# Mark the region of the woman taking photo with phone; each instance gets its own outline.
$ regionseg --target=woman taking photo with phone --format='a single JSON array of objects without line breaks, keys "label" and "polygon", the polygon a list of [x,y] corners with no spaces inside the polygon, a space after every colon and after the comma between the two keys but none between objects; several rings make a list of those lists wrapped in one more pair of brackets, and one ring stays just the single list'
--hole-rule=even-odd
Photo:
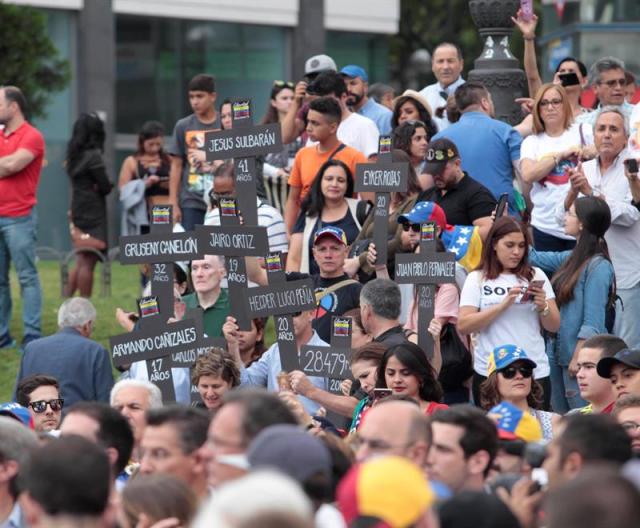
[{"label": "woman taking photo with phone", "polygon": [[606,314],[613,305],[615,297],[615,280],[613,268],[604,236],[611,223],[611,212],[605,200],[590,196],[578,198],[565,214],[565,232],[576,238],[577,242],[573,251],[549,252],[531,251],[529,257],[531,263],[550,270],[554,273],[551,282],[556,293],[556,301],[560,309],[561,322],[556,338],[549,339],[547,348],[550,364],[552,384],[554,388],[551,401],[554,411],[564,414],[571,409],[588,405],[580,396],[579,387],[576,378],[578,353],[584,341],[594,335],[607,333]]},{"label": "woman taking photo with phone", "polygon": [[526,412],[535,417],[540,424],[544,440],[551,440],[553,433],[553,421],[554,413],[541,410],[543,395],[543,389],[539,382],[533,379],[533,373],[537,366],[535,362],[530,359],[522,348],[511,344],[497,346],[492,352],[489,358],[487,379],[480,385],[480,406],[487,411],[502,402],[509,402],[522,411]]},{"label": "woman taking photo with phone", "polygon": [[544,387],[544,409],[548,409],[550,400],[549,362],[545,352],[545,344],[541,331],[557,332],[560,324],[560,315],[554,299],[555,295],[548,279],[542,270],[531,266],[528,260],[529,239],[526,227],[512,217],[501,217],[496,220],[483,246],[482,265],[468,275],[461,293],[458,329],[463,334],[476,333],[473,388],[474,401],[479,402],[479,386],[488,374],[488,361],[493,348],[502,343],[517,343],[528,352],[529,356],[537,365],[534,376]]},{"label": "woman taking photo with phone", "polygon": [[577,166],[579,161],[592,158],[596,155],[591,126],[584,124],[574,124],[573,115],[566,91],[561,86],[549,83],[542,86],[536,94],[533,110],[533,127],[534,135],[529,136],[523,141],[521,149],[521,170],[524,181],[531,185],[530,195],[533,206],[531,214],[531,224],[533,228],[534,247],[541,251],[563,251],[572,249],[575,244],[575,239],[566,233],[556,219],[555,210],[556,205],[564,201],[570,188],[569,171]]}]

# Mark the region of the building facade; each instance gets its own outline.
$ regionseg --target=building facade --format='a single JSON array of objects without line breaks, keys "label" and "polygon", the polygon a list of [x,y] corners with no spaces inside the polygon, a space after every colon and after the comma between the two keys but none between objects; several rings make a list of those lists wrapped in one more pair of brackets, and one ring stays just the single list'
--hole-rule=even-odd
[{"label": "building facade", "polygon": [[[339,66],[354,62],[367,68],[372,81],[387,81],[387,36],[398,32],[400,0],[262,0],[4,0],[10,3],[35,7],[46,14],[49,34],[61,55],[71,62],[72,80],[68,88],[53,97],[46,118],[35,123],[44,133],[47,145],[47,161],[39,191],[39,245],[67,250],[70,244],[66,212],[69,205],[68,181],[63,167],[64,153],[74,120],[81,111],[96,111],[106,119],[108,136],[106,155],[113,182],[117,179],[121,161],[135,149],[137,131],[144,122],[151,119],[163,122],[169,135],[176,120],[189,113],[186,85],[193,75],[203,72],[215,74],[219,100],[236,97],[252,97],[257,122],[266,108],[273,80],[298,80],[306,56],[323,52],[331,55]],[[110,198],[112,242],[116,243],[119,220],[116,190]],[[298,43],[307,41],[312,40],[308,51]]]}]

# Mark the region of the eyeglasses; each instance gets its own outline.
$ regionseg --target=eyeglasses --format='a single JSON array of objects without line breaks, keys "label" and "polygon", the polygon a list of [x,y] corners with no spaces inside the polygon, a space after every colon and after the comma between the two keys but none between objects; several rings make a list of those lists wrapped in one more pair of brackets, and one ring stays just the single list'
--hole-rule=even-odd
[{"label": "eyeglasses", "polygon": [[293,317],[299,317],[302,313],[300,310],[299,312],[295,312],[291,314],[289,314]]},{"label": "eyeglasses", "polygon": [[416,223],[403,223],[402,226],[403,231],[407,232],[411,230],[416,233],[419,233],[421,230],[421,225]]},{"label": "eyeglasses", "polygon": [[52,400],[40,400],[32,402],[28,404],[34,412],[39,414],[45,412],[48,404],[53,412],[58,412],[62,410],[64,402],[64,399],[54,399]]},{"label": "eyeglasses", "polygon": [[273,82],[273,86],[276,87],[281,88],[285,87],[289,88],[294,89],[295,86],[293,82],[290,81],[276,80]]},{"label": "eyeglasses", "polygon": [[519,371],[523,378],[527,379],[532,377],[533,371],[531,367],[526,366],[514,367],[510,366],[503,369],[499,371],[505,379],[513,379]]},{"label": "eyeglasses", "polygon": [[640,424],[630,421],[626,421],[621,424],[624,430],[628,433],[634,433],[640,430]]},{"label": "eyeglasses", "polygon": [[425,128],[426,130],[426,125],[423,121],[417,120],[408,120],[403,123],[404,124],[412,126],[416,128]]},{"label": "eyeglasses", "polygon": [[563,101],[562,99],[554,99],[550,100],[541,100],[539,103],[539,107],[544,108],[551,106],[556,107],[561,105]]},{"label": "eyeglasses", "polygon": [[609,88],[613,88],[617,86],[623,87],[623,89],[626,85],[626,81],[623,77],[622,79],[614,79],[607,81],[598,81],[598,84],[604,84]]}]

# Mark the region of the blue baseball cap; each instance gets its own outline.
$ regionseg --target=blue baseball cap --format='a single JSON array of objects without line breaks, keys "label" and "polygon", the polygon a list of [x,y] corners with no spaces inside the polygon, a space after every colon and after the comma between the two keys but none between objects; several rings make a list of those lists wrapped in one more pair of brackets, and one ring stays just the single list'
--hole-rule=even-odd
[{"label": "blue baseball cap", "polygon": [[446,229],[447,222],[444,210],[436,203],[428,201],[424,201],[416,204],[410,212],[398,217],[397,222],[400,224],[410,223],[411,224],[420,224],[431,221],[435,222],[442,230]]},{"label": "blue baseball cap", "polygon": [[534,369],[538,366],[533,360],[529,359],[524,349],[512,344],[507,344],[496,347],[489,356],[487,371],[489,375],[496,371],[502,370],[517,361],[522,361],[529,365]]},{"label": "blue baseball cap", "polygon": [[345,76],[352,78],[360,77],[364,82],[368,82],[368,76],[366,72],[362,67],[355,65],[347,65],[341,69],[339,73]]},{"label": "blue baseball cap", "polygon": [[333,226],[325,226],[317,231],[314,238],[314,245],[323,237],[328,236],[332,237],[339,242],[347,246],[348,244],[347,238],[345,232],[341,228]]},{"label": "blue baseball cap", "polygon": [[28,409],[15,402],[9,402],[0,404],[0,415],[8,416],[17,420],[23,424],[31,429],[34,429],[34,425],[33,420],[30,413]]}]

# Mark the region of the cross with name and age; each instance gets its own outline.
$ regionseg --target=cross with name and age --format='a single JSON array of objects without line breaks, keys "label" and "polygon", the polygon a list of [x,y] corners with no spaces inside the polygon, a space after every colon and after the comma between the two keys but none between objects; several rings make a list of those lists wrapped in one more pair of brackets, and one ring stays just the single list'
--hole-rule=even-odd
[{"label": "cross with name and age", "polygon": [[418,334],[418,345],[423,349],[430,361],[433,357],[433,339],[428,330],[429,323],[434,318],[434,308],[436,285],[455,282],[455,256],[450,252],[436,252],[436,223],[428,222],[420,225],[420,234],[419,253],[396,254],[395,263],[395,282],[399,284],[417,284]]},{"label": "cross with name and age", "polygon": [[312,278],[293,281],[286,281],[281,252],[266,255],[265,262],[269,284],[270,285],[248,289],[245,301],[247,310],[251,318],[266,317],[273,315],[275,319],[275,328],[282,370],[289,372],[298,368],[298,348],[294,330],[292,314],[315,309],[316,303]]},{"label": "cross with name and age", "polygon": [[234,158],[236,185],[236,193],[245,224],[249,226],[257,226],[257,206],[256,167],[255,156],[280,152],[282,147],[281,127],[279,123],[260,125],[253,125],[251,103],[250,99],[237,99],[232,102],[232,129],[205,133],[205,149],[207,162]]},{"label": "cross with name and age", "polygon": [[268,237],[266,228],[248,225],[241,225],[236,199],[229,197],[222,197],[218,204],[221,226],[196,226],[196,231],[203,253],[225,256],[230,307],[230,313],[233,314],[240,330],[251,330],[251,319],[248,315],[244,301],[248,284],[245,256],[262,256],[268,253]]},{"label": "cross with name and age", "polygon": [[203,338],[202,311],[198,309],[189,311],[182,320],[168,324],[169,319],[175,317],[174,306],[174,262],[203,258],[197,236],[193,232],[172,233],[172,208],[168,205],[157,205],[152,208],[150,233],[145,235],[125,236],[120,238],[120,264],[151,264],[151,296],[138,299],[139,322],[135,331],[110,338],[110,347],[113,363],[116,367],[130,365],[136,361],[146,361],[149,379],[159,387],[163,395],[163,400],[168,402],[176,400],[171,367],[190,367],[198,356],[219,341]]},{"label": "cross with name and age", "polygon": [[390,136],[380,136],[379,143],[378,159],[376,163],[357,164],[354,190],[359,193],[370,192],[375,192],[373,239],[377,253],[376,265],[386,265],[387,260],[388,229],[391,192],[405,192],[408,187],[409,164],[394,162],[392,160]]}]

